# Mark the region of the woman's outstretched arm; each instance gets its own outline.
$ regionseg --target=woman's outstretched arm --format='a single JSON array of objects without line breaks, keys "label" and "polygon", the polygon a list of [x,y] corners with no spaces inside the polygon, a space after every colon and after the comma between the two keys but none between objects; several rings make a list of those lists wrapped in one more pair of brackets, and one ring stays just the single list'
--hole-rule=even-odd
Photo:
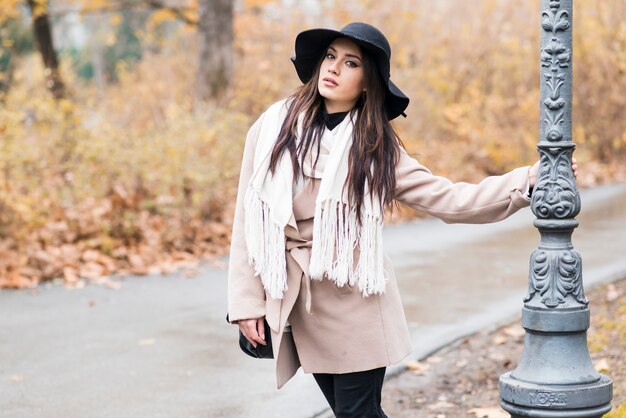
[{"label": "woman's outstretched arm", "polygon": [[500,176],[490,176],[475,184],[460,182],[455,183],[444,177],[433,175],[428,169],[406,153],[402,149],[400,159],[396,169],[397,185],[394,198],[400,202],[420,211],[439,218],[448,223],[487,223],[499,221],[509,216],[518,210],[531,204],[527,191],[532,185],[530,181],[531,166],[520,167]]}]

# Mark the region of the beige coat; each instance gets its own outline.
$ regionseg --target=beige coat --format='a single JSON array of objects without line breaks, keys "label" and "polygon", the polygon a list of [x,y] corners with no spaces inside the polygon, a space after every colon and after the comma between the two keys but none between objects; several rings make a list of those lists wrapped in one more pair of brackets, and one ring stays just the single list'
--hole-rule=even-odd
[{"label": "beige coat", "polygon": [[[345,373],[372,369],[397,363],[411,353],[410,337],[392,265],[386,256],[384,266],[389,278],[385,294],[364,298],[357,288],[346,286],[340,288],[328,280],[309,280],[308,275],[314,211],[319,179],[309,178],[293,200],[293,214],[285,229],[288,288],[281,300],[273,299],[266,295],[261,282],[248,262],[244,228],[244,196],[253,168],[253,157],[263,114],[248,132],[242,164],[233,228],[228,277],[228,311],[231,322],[265,316],[271,329],[278,388],[282,387],[295,373],[301,365],[306,373]],[[448,223],[487,223],[504,219],[529,203],[526,193],[529,167],[518,168],[502,176],[488,177],[476,185],[465,183],[453,183],[445,178],[432,175],[429,170],[403,151],[396,170],[397,186],[394,195],[396,200],[413,208],[439,218]],[[291,332],[284,332],[287,320],[291,326]]]}]

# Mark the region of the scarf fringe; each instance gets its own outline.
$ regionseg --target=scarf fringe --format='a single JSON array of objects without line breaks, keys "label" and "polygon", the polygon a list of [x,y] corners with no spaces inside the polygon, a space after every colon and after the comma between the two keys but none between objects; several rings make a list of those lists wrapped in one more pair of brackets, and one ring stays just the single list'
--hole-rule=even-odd
[{"label": "scarf fringe", "polygon": [[383,243],[382,236],[383,221],[382,216],[375,216],[371,214],[366,214],[364,219],[363,226],[360,230],[359,243],[360,252],[359,261],[357,268],[358,283],[360,291],[366,296],[373,294],[384,294],[387,280],[384,270],[384,261],[382,243]]},{"label": "scarf fringe", "polygon": [[248,187],[245,198],[245,234],[248,251],[248,262],[255,268],[255,274],[260,276],[265,289],[273,299],[282,299],[284,293],[287,289],[287,277],[285,251],[285,242],[284,227],[275,224],[271,219],[269,206],[262,201],[258,193],[253,187]]},{"label": "scarf fringe", "polygon": [[[357,284],[364,297],[374,294],[384,294],[387,279],[384,274],[382,243],[382,217],[371,214],[364,214],[363,225],[359,227],[355,209],[348,209],[348,205],[336,201],[328,200],[317,205],[315,212],[312,250],[309,268],[309,274],[312,279],[321,280],[325,277],[335,282],[337,286],[342,287],[347,283],[351,286]],[[354,267],[354,252],[357,242],[360,252],[358,266]]]}]

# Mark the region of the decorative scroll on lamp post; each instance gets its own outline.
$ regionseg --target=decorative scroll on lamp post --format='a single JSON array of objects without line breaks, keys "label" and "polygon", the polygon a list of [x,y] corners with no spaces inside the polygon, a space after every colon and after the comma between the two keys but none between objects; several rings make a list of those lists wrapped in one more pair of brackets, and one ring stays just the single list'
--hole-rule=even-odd
[{"label": "decorative scroll on lamp post", "polygon": [[540,69],[541,77],[540,136],[538,147],[540,158],[539,176],[532,195],[531,209],[537,218],[534,223],[541,235],[540,244],[530,257],[529,286],[522,311],[522,324],[526,331],[524,350],[519,366],[515,370],[500,376],[500,390],[501,406],[514,417],[560,417],[565,418],[600,417],[611,409],[612,385],[610,378],[596,372],[589,355],[586,334],[590,321],[590,314],[583,288],[581,255],[572,247],[571,236],[578,223],[575,218],[580,210],[580,199],[571,167],[571,159],[575,146],[572,139],[572,34],[573,0],[541,0],[541,42]]}]

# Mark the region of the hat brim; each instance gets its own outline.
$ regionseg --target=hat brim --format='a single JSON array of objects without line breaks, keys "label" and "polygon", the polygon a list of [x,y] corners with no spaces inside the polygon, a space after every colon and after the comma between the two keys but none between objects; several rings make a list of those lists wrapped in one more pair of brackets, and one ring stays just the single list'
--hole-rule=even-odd
[{"label": "hat brim", "polygon": [[395,119],[397,117],[401,115],[406,117],[405,111],[409,104],[410,100],[389,78],[388,85],[388,92],[389,94],[386,98],[386,108],[389,120]]},{"label": "hat brim", "polygon": [[311,29],[300,33],[296,38],[295,47],[295,56],[291,58],[293,62],[300,80],[304,83],[308,82],[314,74],[316,67],[325,51],[332,41],[337,38],[344,36],[341,32],[335,30],[325,29]]},{"label": "hat brim", "polygon": [[[313,76],[317,66],[326,50],[333,40],[340,37],[349,38],[375,56],[377,63],[381,61],[388,62],[389,58],[386,53],[375,45],[364,40],[336,30],[328,29],[312,29],[301,32],[296,38],[295,47],[296,55],[291,58],[299,78],[303,83],[307,83]],[[406,117],[404,111],[409,103],[409,98],[390,80],[388,72],[388,67],[381,69],[379,65],[379,73],[387,89],[385,104],[388,118],[391,120],[402,114]],[[387,74],[381,74],[384,70]]]}]

